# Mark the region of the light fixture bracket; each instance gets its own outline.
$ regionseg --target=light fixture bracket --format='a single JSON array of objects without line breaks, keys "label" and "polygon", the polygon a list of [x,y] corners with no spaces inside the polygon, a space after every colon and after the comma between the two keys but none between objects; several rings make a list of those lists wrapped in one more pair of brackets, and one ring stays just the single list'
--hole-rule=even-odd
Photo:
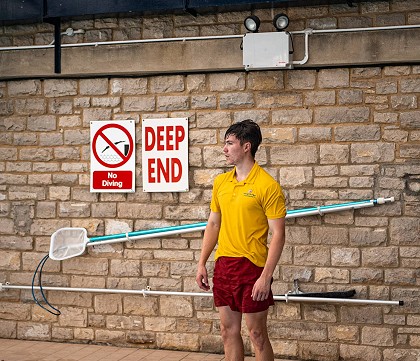
[{"label": "light fixture bracket", "polygon": [[292,60],[293,56],[291,50],[291,37],[290,33],[284,32],[268,32],[266,33],[248,33],[244,35],[243,42],[243,64],[246,70],[280,69],[293,69],[293,64]]}]

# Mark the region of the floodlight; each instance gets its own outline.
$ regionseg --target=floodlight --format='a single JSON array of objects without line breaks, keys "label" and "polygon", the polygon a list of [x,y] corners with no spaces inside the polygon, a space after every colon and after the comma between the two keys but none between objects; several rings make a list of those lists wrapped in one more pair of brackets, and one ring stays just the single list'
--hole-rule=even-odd
[{"label": "floodlight", "polygon": [[277,31],[282,31],[284,30],[288,27],[289,23],[289,19],[286,14],[281,13],[279,14],[277,14],[273,19],[273,24]]},{"label": "floodlight", "polygon": [[253,15],[252,16],[248,16],[244,21],[244,25],[247,30],[253,33],[258,32],[258,31],[260,24],[260,20],[257,16]]}]

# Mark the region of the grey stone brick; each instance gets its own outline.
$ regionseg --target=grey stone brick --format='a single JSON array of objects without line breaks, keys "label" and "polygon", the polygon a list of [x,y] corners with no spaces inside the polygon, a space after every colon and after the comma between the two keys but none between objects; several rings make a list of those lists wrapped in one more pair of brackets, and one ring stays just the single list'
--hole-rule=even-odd
[{"label": "grey stone brick", "polygon": [[367,107],[327,107],[323,108],[315,109],[314,116],[314,122],[318,124],[324,124],[347,123],[361,123],[368,122],[370,113],[370,109]]}]

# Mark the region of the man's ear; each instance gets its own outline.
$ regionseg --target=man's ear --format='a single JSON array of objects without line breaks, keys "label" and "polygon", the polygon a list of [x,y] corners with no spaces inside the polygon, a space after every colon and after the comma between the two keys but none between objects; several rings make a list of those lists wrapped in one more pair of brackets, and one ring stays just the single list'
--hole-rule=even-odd
[{"label": "man's ear", "polygon": [[244,150],[246,151],[250,151],[251,149],[251,144],[250,142],[246,142],[244,145]]}]

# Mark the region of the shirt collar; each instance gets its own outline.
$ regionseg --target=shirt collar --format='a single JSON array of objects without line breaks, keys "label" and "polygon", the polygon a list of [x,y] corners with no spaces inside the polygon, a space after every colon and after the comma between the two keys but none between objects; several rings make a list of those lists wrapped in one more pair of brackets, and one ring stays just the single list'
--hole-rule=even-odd
[{"label": "shirt collar", "polygon": [[[251,170],[246,178],[242,183],[246,184],[253,184],[257,175],[259,168],[260,168],[257,162],[255,161],[253,166]],[[235,183],[240,183],[242,182],[237,182],[236,178],[235,177],[236,171],[236,167],[234,167],[234,169],[229,172],[228,181]]]}]

